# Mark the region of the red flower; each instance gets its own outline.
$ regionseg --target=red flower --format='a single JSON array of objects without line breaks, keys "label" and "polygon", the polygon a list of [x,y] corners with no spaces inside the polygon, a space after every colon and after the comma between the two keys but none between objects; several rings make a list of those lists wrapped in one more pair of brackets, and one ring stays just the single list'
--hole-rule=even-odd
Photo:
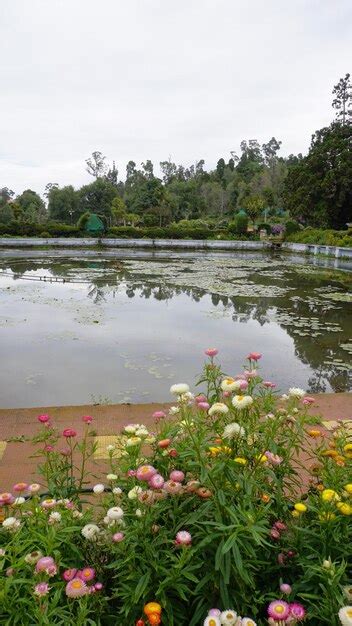
[{"label": "red flower", "polygon": [[63,431],[62,435],[67,438],[75,437],[77,434],[77,433],[74,429],[70,428],[68,428]]}]

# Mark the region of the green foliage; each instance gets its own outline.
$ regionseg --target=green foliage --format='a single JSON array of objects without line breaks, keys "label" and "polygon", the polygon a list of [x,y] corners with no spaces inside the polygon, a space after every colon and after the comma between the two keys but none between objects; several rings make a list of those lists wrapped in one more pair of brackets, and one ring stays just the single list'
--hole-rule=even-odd
[{"label": "green foliage", "polygon": [[62,188],[56,186],[52,186],[48,193],[48,206],[49,218],[61,222],[76,223],[80,215],[79,208],[79,196],[78,192],[74,190],[73,186],[69,185]]},{"label": "green foliage", "polygon": [[301,230],[300,226],[298,222],[293,220],[290,220],[285,223],[285,232],[286,236],[299,232]]},{"label": "green foliage", "polygon": [[298,243],[315,244],[346,247],[352,247],[352,229],[343,231],[316,229],[308,227],[307,228],[296,233],[286,236],[286,240],[289,241]]},{"label": "green foliage", "polygon": [[265,230],[267,234],[271,234],[271,225],[267,223],[263,222],[256,225],[256,229],[258,232],[262,230]]},{"label": "green foliage", "polygon": [[79,191],[79,212],[82,213],[88,212],[97,214],[100,216],[104,216],[109,219],[112,214],[112,203],[114,199],[118,194],[116,187],[108,180],[102,178],[98,178],[93,183],[83,186]]},{"label": "green foliage", "polygon": [[228,231],[232,234],[243,234],[247,233],[248,227],[248,217],[243,214],[239,214],[235,216],[234,220],[230,223],[228,227]]}]

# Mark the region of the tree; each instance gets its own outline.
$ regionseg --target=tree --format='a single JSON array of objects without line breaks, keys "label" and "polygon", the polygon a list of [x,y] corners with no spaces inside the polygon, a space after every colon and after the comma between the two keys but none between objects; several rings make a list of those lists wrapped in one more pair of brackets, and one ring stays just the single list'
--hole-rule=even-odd
[{"label": "tree", "polygon": [[168,185],[173,179],[177,174],[177,167],[171,160],[169,156],[169,160],[160,162],[160,168],[162,172],[164,185]]},{"label": "tree", "polygon": [[345,227],[346,223],[352,221],[352,124],[348,122],[344,125],[338,122],[333,122],[330,126],[317,131],[313,136],[308,155],[290,168],[285,184],[284,195],[285,207],[290,211],[291,215],[306,224],[319,227],[334,228],[340,229]]},{"label": "tree", "polygon": [[101,217],[105,217],[109,221],[112,215],[111,210],[112,201],[117,195],[117,191],[112,183],[103,178],[97,178],[97,180],[90,184],[82,187],[79,191],[79,212],[83,213],[87,211],[98,214]]},{"label": "tree", "polygon": [[113,165],[109,168],[107,173],[105,177],[107,181],[108,181],[116,187],[118,187],[118,169],[116,168],[115,161],[113,161]]},{"label": "tree", "polygon": [[275,137],[272,137],[268,143],[262,145],[262,153],[263,151],[264,158],[266,165],[270,166],[271,165],[273,161],[277,159],[277,154],[280,149],[282,142],[275,139]]},{"label": "tree", "polygon": [[0,204],[0,223],[3,224],[7,224],[12,220],[14,219],[14,212],[12,208],[12,204],[11,203],[7,203],[5,204]]},{"label": "tree", "polygon": [[265,204],[263,198],[258,195],[250,195],[244,202],[244,206],[249,217],[252,221],[255,226],[255,221],[258,216],[263,209]]},{"label": "tree", "polygon": [[48,209],[50,218],[54,220],[70,223],[75,223],[80,215],[79,202],[79,193],[74,190],[73,186],[69,185],[62,188],[52,185],[48,193]]},{"label": "tree", "polygon": [[106,161],[106,157],[102,155],[101,151],[94,151],[91,156],[91,157],[86,160],[86,166],[87,164],[86,170],[89,174],[97,179],[102,177],[106,174],[107,166],[105,162]]},{"label": "tree", "polygon": [[218,180],[222,181],[222,180],[224,176],[225,168],[225,160],[222,158],[220,158],[217,163],[216,168],[216,175]]},{"label": "tree", "polygon": [[28,189],[16,198],[16,203],[20,206],[21,210],[21,220],[25,222],[29,222],[40,223],[46,220],[47,214],[44,202],[36,192],[32,190]]},{"label": "tree", "polygon": [[148,159],[145,163],[142,163],[142,167],[143,173],[145,177],[147,180],[151,180],[154,178],[153,165],[152,161]]},{"label": "tree", "polygon": [[112,201],[111,208],[112,217],[115,224],[122,224],[126,227],[126,218],[127,214],[126,209],[126,205],[124,201],[120,196],[116,196]]},{"label": "tree", "polygon": [[0,188],[0,206],[4,205],[11,201],[11,200],[15,194],[14,191],[11,190],[7,187],[2,187],[4,188]]},{"label": "tree", "polygon": [[333,108],[335,108],[337,112],[336,115],[336,119],[342,123],[342,125],[352,121],[352,85],[350,79],[350,74],[346,73],[345,77],[340,79],[340,80],[334,87],[332,92],[335,97],[332,103]]},{"label": "tree", "polygon": [[56,189],[60,186],[56,183],[50,183],[49,181],[45,187],[44,194],[43,192],[44,197],[48,200],[49,196],[51,190],[56,188]]}]

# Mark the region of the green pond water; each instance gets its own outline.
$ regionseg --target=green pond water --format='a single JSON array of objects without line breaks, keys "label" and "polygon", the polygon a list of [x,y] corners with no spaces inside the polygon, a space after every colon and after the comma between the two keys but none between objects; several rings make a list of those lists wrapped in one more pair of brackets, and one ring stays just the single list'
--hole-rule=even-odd
[{"label": "green pond water", "polygon": [[262,351],[261,367],[264,378],[275,382],[283,393],[291,386],[300,386],[311,392],[352,390],[352,264],[342,261],[287,255],[245,252],[225,253],[109,251],[62,251],[0,251],[0,350],[1,358],[0,407],[42,406],[107,402],[141,402],[170,400],[169,387],[173,382],[187,382],[192,385],[202,365],[203,349],[217,346],[225,372],[234,375],[240,373],[248,351]]}]

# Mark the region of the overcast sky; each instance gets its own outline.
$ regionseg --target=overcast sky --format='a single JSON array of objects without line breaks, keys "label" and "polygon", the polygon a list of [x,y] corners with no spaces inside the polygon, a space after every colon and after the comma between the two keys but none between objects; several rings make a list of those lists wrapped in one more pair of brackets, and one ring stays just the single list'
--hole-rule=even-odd
[{"label": "overcast sky", "polygon": [[79,186],[91,178],[85,171],[85,160],[93,150],[101,150],[110,161],[115,160],[122,178],[128,159],[140,162],[150,158],[155,163],[171,157],[175,162],[189,164],[204,157],[208,169],[221,157],[230,158],[230,150],[238,150],[241,139],[257,138],[261,143],[274,136],[282,141],[282,154],[307,152],[312,132],[330,122],[333,116],[331,90],[338,79],[352,68],[352,0],[150,0],[0,0],[0,111],[0,187],[8,186],[18,193],[28,187],[42,193],[47,182]]}]

